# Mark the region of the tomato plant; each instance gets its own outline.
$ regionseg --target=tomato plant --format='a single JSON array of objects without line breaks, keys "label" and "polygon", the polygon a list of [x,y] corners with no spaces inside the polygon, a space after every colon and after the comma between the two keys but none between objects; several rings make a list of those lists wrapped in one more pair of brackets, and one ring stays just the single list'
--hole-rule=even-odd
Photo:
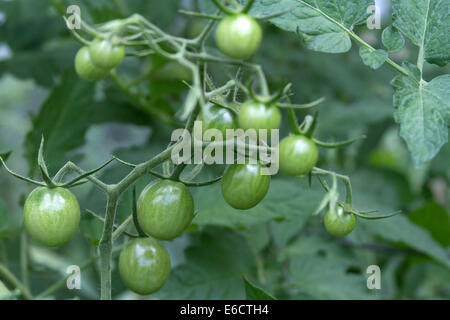
[{"label": "tomato plant", "polygon": [[61,188],[50,189],[45,187],[40,187],[31,192],[26,201],[24,207],[24,222],[26,230],[34,240],[48,246],[59,246],[65,243],[72,238],[78,228],[80,217],[80,208],[76,197],[68,190]]},{"label": "tomato plant", "polygon": [[[338,7],[325,1],[279,0],[247,0],[95,1],[75,1],[0,1],[0,299],[182,299],[245,300],[276,299],[449,299],[450,193],[448,126],[450,81],[449,72],[449,1],[377,1],[377,8],[391,2],[392,8],[382,8],[382,24],[377,23],[379,12],[370,13],[374,0],[338,0]],[[229,129],[231,139],[219,139],[213,133],[225,135]],[[376,280],[377,265],[381,273],[381,286]],[[196,136],[199,127],[206,136]]]},{"label": "tomato plant", "polygon": [[192,197],[187,187],[181,183],[168,180],[165,180],[149,184],[143,191],[139,198],[137,206],[137,215],[140,225],[146,234],[160,240],[170,240],[179,236],[190,224],[194,213],[194,205]]},{"label": "tomato plant", "polygon": [[261,174],[261,165],[257,164],[234,164],[228,168],[222,180],[222,194],[227,203],[234,208],[242,210],[246,210],[255,206],[264,198],[268,191],[270,186],[270,176]]},{"label": "tomato plant", "polygon": [[170,258],[165,248],[154,239],[150,238],[140,238],[130,242],[120,254],[119,263],[119,269],[122,280],[129,289],[141,295],[147,295],[155,292],[161,288],[167,280],[170,273]]}]

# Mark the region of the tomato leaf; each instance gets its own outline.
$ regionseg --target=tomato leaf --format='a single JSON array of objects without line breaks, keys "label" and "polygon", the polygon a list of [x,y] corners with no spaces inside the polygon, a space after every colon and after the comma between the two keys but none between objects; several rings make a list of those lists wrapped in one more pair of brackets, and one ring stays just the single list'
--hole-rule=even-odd
[{"label": "tomato leaf", "polygon": [[440,149],[448,140],[448,125],[450,121],[450,75],[444,75],[436,78],[426,84],[414,80],[408,77],[402,76],[398,76],[393,79],[392,84],[396,91],[394,95],[395,117],[396,122],[400,124],[400,134],[406,142],[411,153],[415,164],[421,164],[430,160],[438,153]]},{"label": "tomato leaf", "polygon": [[384,46],[385,46],[389,53],[400,52],[398,51],[402,50],[405,44],[405,40],[403,36],[398,30],[398,29],[391,25],[389,26],[383,30],[382,37],[382,41]]},{"label": "tomato leaf", "polygon": [[363,46],[361,46],[359,52],[364,64],[375,70],[376,69],[380,68],[384,63],[388,57],[388,53],[384,50],[380,49],[376,50],[372,50],[367,48]]},{"label": "tomato leaf", "polygon": [[445,66],[450,60],[450,33],[447,31],[450,30],[450,1],[419,0],[393,0],[392,5],[394,26],[398,29],[414,44],[424,49],[424,57],[428,62],[436,64],[440,66]]},{"label": "tomato leaf", "polygon": [[156,295],[158,298],[181,299],[241,299],[245,299],[245,286],[242,280],[242,276],[248,275],[252,275],[255,266],[253,253],[246,243],[244,238],[237,233],[225,229],[217,228],[210,228],[196,237],[191,245],[185,250],[186,262],[178,266],[173,269],[167,283]]},{"label": "tomato leaf", "polygon": [[351,49],[352,44],[349,36],[347,32],[336,23],[338,23],[351,31],[355,26],[364,23],[368,17],[367,8],[374,3],[372,0],[353,1],[343,0],[336,1],[320,0],[311,1],[285,0],[270,0],[266,1],[256,1],[250,13],[257,15],[264,15],[275,12],[291,9],[288,13],[269,20],[278,27],[284,30],[297,33],[301,37],[307,48],[317,51],[331,53],[339,53],[346,52]]},{"label": "tomato leaf", "polygon": [[244,277],[243,282],[244,280],[245,285],[246,299],[249,300],[276,300],[275,298],[266,292],[262,289],[255,286]]}]

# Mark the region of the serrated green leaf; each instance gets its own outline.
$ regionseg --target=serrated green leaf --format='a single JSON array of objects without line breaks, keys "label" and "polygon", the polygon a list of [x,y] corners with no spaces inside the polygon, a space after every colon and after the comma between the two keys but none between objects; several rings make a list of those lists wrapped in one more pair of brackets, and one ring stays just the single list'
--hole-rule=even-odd
[{"label": "serrated green leaf", "polygon": [[403,48],[405,44],[405,40],[403,36],[394,26],[391,25],[389,26],[383,30],[382,37],[382,41],[384,46],[385,46],[389,53],[393,53],[398,52],[403,49]]},{"label": "serrated green leaf", "polygon": [[416,45],[424,49],[424,57],[428,62],[443,66],[447,64],[450,60],[450,2],[445,0],[392,0],[394,26],[397,28]]},{"label": "serrated green leaf", "polygon": [[72,150],[77,148],[85,143],[84,135],[89,125],[90,114],[94,111],[92,108],[95,85],[80,79],[75,73],[73,69],[65,73],[60,84],[54,88],[49,97],[44,103],[37,116],[32,119],[32,130],[27,134],[25,143],[26,149],[26,156],[29,162],[30,168],[35,168],[35,163],[42,134],[46,138],[45,151],[47,163],[49,168],[58,169],[68,160],[67,153]]},{"label": "serrated green leaf", "polygon": [[245,284],[246,299],[249,300],[276,300],[275,298],[260,288],[255,286],[251,283],[245,278],[243,280]]},{"label": "serrated green leaf", "polygon": [[194,299],[198,300],[211,299],[236,299],[241,300],[245,299],[245,288],[242,279],[243,276],[250,275],[254,272],[254,257],[251,250],[247,245],[243,237],[237,233],[232,231],[218,228],[211,228],[199,235],[192,245],[186,249],[185,253],[186,257],[186,263],[178,266],[172,270],[166,285],[156,294],[158,298],[167,299]]},{"label": "serrated green leaf", "polygon": [[430,160],[438,153],[440,149],[448,140],[448,124],[450,121],[450,75],[444,75],[436,78],[427,84],[418,83],[413,79],[403,76],[398,76],[392,80],[392,84],[396,91],[394,95],[394,106],[396,109],[395,118],[396,122],[400,124],[400,134],[406,142],[411,153],[415,164],[421,164]]},{"label": "serrated green leaf", "polygon": [[292,32],[298,32],[305,44],[307,48],[317,51],[331,53],[338,53],[347,52],[351,47],[351,41],[349,36],[345,30],[336,23],[338,23],[350,30],[355,26],[363,23],[367,17],[367,8],[374,2],[371,0],[354,1],[340,0],[335,1],[321,0],[310,0],[306,1],[290,0],[269,0],[265,1],[256,1],[252,9],[251,13],[257,15],[264,15],[285,10],[289,10],[289,12],[283,15],[269,20],[281,29]]},{"label": "serrated green leaf", "polygon": [[388,53],[384,50],[380,49],[376,50],[372,50],[366,47],[362,46],[361,45],[359,52],[364,64],[375,70],[381,67],[384,63],[388,57]]}]

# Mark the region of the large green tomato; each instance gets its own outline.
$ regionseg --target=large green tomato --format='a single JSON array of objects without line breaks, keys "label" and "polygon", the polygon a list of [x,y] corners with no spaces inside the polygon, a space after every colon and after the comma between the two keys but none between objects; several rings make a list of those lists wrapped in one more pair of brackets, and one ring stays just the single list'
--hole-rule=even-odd
[{"label": "large green tomato", "polygon": [[301,135],[294,135],[285,138],[280,142],[279,149],[279,156],[280,172],[285,175],[296,176],[305,175],[309,173],[316,164],[318,160],[318,150],[314,142],[310,139]]},{"label": "large green tomato", "polygon": [[69,190],[62,188],[54,188],[50,189],[46,187],[39,187],[32,191],[25,202],[24,211],[24,221],[25,227],[31,238],[40,243],[49,246],[60,246],[72,238],[78,228],[80,217],[80,208],[77,199]]},{"label": "large green tomato", "polygon": [[340,237],[344,236],[350,233],[354,229],[356,222],[356,217],[354,214],[345,212],[342,207],[338,206],[334,211],[330,210],[325,214],[324,224],[327,231],[332,235]]},{"label": "large green tomato", "polygon": [[222,52],[232,58],[241,59],[246,59],[253,55],[259,47],[262,39],[262,32],[261,28],[255,19],[249,15],[245,14],[236,14],[234,15],[230,15],[224,18],[219,24],[216,31],[216,41],[219,48]]},{"label": "large green tomato", "polygon": [[89,52],[92,63],[96,66],[103,69],[110,69],[114,68],[121,63],[124,58],[125,54],[125,50],[123,46],[119,45],[115,45],[111,43],[111,41],[104,39],[105,40],[97,39],[89,46]]},{"label": "large green tomato", "polygon": [[[250,129],[260,130],[263,129],[267,130],[276,129],[280,128],[282,118],[281,113],[277,107],[268,105],[251,100],[249,100],[241,106],[238,119],[240,127],[245,130]],[[270,131],[266,133],[268,138],[270,135]]]},{"label": "large green tomato", "polygon": [[144,295],[150,294],[157,291],[164,285],[168,278],[171,269],[169,256],[166,250],[157,240],[150,238],[140,238],[131,241],[121,253],[119,260],[119,271],[124,284],[131,290],[139,294]]},{"label": "large green tomato", "polygon": [[82,47],[78,52],[75,58],[75,67],[76,71],[80,77],[86,80],[91,81],[96,81],[100,80],[106,76],[110,71],[107,69],[100,68],[93,64],[89,53],[89,49],[86,47]]},{"label": "large green tomato", "polygon": [[180,236],[190,224],[193,218],[194,210],[194,204],[192,196],[188,188],[182,183],[169,180],[163,180],[149,184],[142,192],[138,200],[137,207],[137,214],[139,223],[144,232],[150,236],[160,240],[170,240]]},{"label": "large green tomato", "polygon": [[222,179],[222,194],[227,203],[234,208],[244,210],[249,209],[257,205],[266,195],[270,186],[270,175],[261,175],[261,165],[257,164],[234,164],[228,167]]},{"label": "large green tomato", "polygon": [[[226,129],[237,129],[236,116],[231,110],[209,103],[204,106],[197,119],[197,120],[202,122],[202,134],[204,135],[206,130],[212,129],[216,129],[220,131],[222,135],[222,140],[226,140]],[[203,140],[203,138],[196,134],[195,138],[199,140]]]}]

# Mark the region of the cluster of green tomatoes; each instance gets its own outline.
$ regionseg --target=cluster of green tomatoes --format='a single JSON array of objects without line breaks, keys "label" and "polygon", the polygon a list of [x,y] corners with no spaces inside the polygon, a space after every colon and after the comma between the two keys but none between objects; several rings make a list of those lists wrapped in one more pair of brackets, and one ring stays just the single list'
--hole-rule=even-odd
[{"label": "cluster of green tomatoes", "polygon": [[[160,289],[167,280],[170,272],[170,260],[167,251],[159,242],[173,239],[181,235],[191,223],[194,216],[194,202],[190,190],[182,182],[169,179],[162,179],[150,183],[142,192],[137,201],[137,227],[147,236],[131,240],[121,252],[119,260],[119,269],[122,280],[129,289],[140,294],[150,294]],[[36,241],[48,246],[59,246],[67,242],[76,232],[80,219],[80,207],[76,198],[69,190],[59,187],[40,187],[31,192],[24,205],[24,224],[30,236]],[[228,108],[209,103],[204,106],[199,115],[204,130],[214,128],[220,130],[225,136],[226,130],[239,128],[261,130],[280,129],[282,117],[277,105],[253,97],[241,105],[237,113]],[[261,174],[262,164],[233,164],[227,168],[221,181],[221,189],[224,200],[232,207],[241,210],[246,210],[252,208],[262,201],[269,189],[271,176]],[[232,58],[243,59],[250,57],[259,47],[262,36],[261,28],[253,18],[246,14],[236,14],[224,18],[219,24],[216,32],[216,41],[221,51]],[[90,81],[100,80],[122,61],[125,55],[124,47],[114,43],[114,39],[94,40],[91,45],[81,48],[75,57],[75,68],[80,77]],[[307,176],[317,163],[319,154],[315,141],[306,135],[299,134],[286,137],[278,144],[280,174],[291,176]],[[325,228],[333,235],[344,236],[353,230],[357,218],[351,213],[346,213],[339,205],[336,210],[328,211],[325,217]]]}]

